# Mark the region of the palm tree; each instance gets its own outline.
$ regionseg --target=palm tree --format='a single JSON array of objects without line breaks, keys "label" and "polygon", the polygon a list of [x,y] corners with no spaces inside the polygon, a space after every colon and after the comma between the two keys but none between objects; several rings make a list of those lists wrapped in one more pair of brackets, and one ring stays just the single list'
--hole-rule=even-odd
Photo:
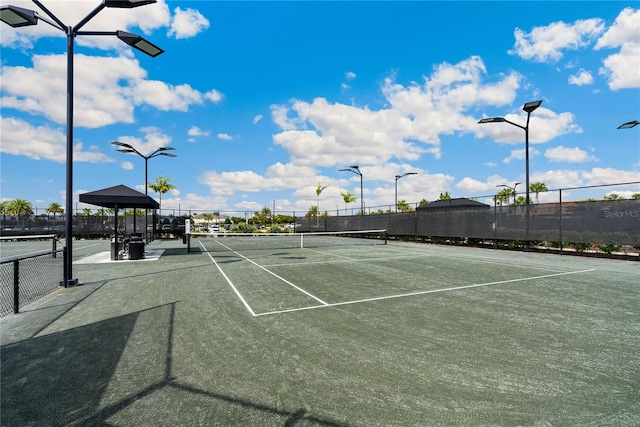
[{"label": "palm tree", "polygon": [[52,213],[53,215],[53,224],[55,227],[56,213],[60,213],[60,214],[64,213],[64,209],[63,211],[61,204],[53,202],[44,210],[48,213]]},{"label": "palm tree", "polygon": [[9,201],[4,201],[0,202],[0,212],[2,215],[2,229],[4,229],[6,220],[6,214],[9,213]]},{"label": "palm tree", "polygon": [[408,203],[404,200],[400,200],[397,205],[397,209],[403,212],[411,210],[410,209],[410,207]]},{"label": "palm tree", "polygon": [[23,227],[25,221],[27,217],[33,214],[33,209],[31,203],[26,200],[22,199],[16,199],[9,202],[9,206],[8,213],[18,216],[18,219],[23,216]]},{"label": "palm tree", "polygon": [[505,188],[500,191],[494,196],[494,200],[501,206],[506,202],[508,206],[508,204],[509,200],[512,194],[511,194],[513,190],[509,188]]},{"label": "palm tree", "polygon": [[539,193],[541,192],[545,192],[549,191],[545,183],[541,182],[534,182],[536,183],[531,183],[529,186],[529,191],[534,192],[536,196],[536,202],[538,205],[539,201]]},{"label": "palm tree", "polygon": [[268,218],[272,218],[271,217],[272,212],[271,211],[267,206],[263,207],[259,214],[260,218],[261,218],[262,224],[266,224]]},{"label": "palm tree", "polygon": [[149,183],[148,187],[160,195],[159,209],[161,213],[161,208],[162,194],[163,194],[169,191],[178,188],[174,185],[170,184],[170,181],[174,178],[163,178],[161,174],[156,177],[155,183]]},{"label": "palm tree", "polygon": [[342,196],[345,203],[345,215],[348,208],[347,207],[348,203],[351,203],[356,201],[356,196],[349,192],[351,191],[347,190],[346,193],[341,193],[341,197]]}]

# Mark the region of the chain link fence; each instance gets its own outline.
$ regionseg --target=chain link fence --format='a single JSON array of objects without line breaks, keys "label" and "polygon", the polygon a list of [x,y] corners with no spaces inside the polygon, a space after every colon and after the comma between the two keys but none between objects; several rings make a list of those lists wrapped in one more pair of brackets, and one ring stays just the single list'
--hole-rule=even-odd
[{"label": "chain link fence", "polygon": [[32,255],[15,257],[0,261],[0,317],[19,312],[19,310],[56,290],[64,282],[63,255],[64,250],[55,250]]}]

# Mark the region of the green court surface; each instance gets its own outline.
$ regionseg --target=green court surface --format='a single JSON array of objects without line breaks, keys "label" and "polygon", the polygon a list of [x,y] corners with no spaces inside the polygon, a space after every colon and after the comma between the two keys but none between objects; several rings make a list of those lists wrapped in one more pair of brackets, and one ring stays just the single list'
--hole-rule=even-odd
[{"label": "green court surface", "polygon": [[59,290],[46,299],[2,320],[1,417],[1,425],[271,426],[587,425],[640,426],[640,263],[636,262],[530,253],[353,239],[341,244],[310,243],[303,248],[271,239],[259,246],[210,237],[191,240],[191,252],[178,240],[155,241],[147,248],[163,254],[154,260],[83,263],[89,256],[109,250],[108,242],[78,241],[74,247],[74,273],[83,285]]}]

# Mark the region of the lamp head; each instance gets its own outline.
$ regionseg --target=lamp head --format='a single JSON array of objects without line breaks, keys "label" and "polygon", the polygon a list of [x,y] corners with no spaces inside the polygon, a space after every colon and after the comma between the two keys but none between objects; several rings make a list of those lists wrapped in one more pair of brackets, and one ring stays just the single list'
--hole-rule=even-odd
[{"label": "lamp head", "polygon": [[15,28],[19,27],[37,25],[38,17],[35,11],[10,5],[0,6],[0,20],[10,26]]},{"label": "lamp head", "polygon": [[533,101],[525,103],[523,107],[523,111],[530,113],[537,109],[541,104],[543,101],[541,100],[537,100],[539,101]]},{"label": "lamp head", "polygon": [[478,124],[492,123],[497,122],[504,122],[505,120],[505,118],[501,117],[493,117],[489,118],[484,118],[479,121]]},{"label": "lamp head", "polygon": [[640,124],[640,122],[636,120],[622,124],[616,129],[627,129],[632,128]]},{"label": "lamp head", "polygon": [[142,37],[138,35],[119,30],[118,30],[116,35],[120,40],[134,48],[139,50],[148,55],[152,57],[156,57],[165,51]]},{"label": "lamp head", "polygon": [[112,141],[111,144],[128,148],[133,148],[130,144],[119,142],[121,141]]},{"label": "lamp head", "polygon": [[121,8],[133,8],[150,4],[156,3],[158,0],[104,0],[104,4],[106,7]]},{"label": "lamp head", "polygon": [[358,170],[359,168],[359,166],[357,165],[352,165],[348,167]]}]

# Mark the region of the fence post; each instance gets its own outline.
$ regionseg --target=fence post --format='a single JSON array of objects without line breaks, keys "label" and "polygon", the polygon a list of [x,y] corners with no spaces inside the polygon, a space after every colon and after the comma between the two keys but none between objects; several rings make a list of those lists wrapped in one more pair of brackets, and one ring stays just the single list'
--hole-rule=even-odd
[{"label": "fence post", "polygon": [[57,256],[57,252],[56,254],[57,248],[57,236],[54,236],[52,239],[52,258],[56,258]]},{"label": "fence post", "polygon": [[63,249],[63,267],[64,265],[63,272],[63,282],[60,284],[66,288],[68,283],[68,279],[67,274],[68,269],[66,268],[67,264],[68,261],[69,263],[68,256],[67,248],[66,245]]},{"label": "fence post", "polygon": [[14,278],[13,282],[14,286],[14,305],[13,310],[14,314],[20,313],[19,312],[19,260],[15,260],[13,263]]}]

